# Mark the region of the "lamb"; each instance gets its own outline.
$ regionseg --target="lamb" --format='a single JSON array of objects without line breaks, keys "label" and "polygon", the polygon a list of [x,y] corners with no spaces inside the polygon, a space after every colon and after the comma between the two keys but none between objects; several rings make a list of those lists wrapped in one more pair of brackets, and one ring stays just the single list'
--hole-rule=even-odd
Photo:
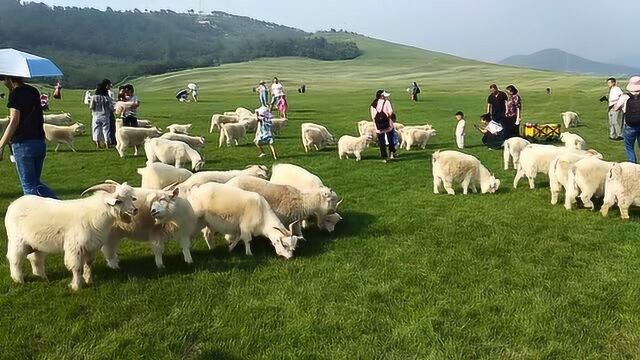
[{"label": "lamb", "polygon": [[489,193],[495,193],[498,189],[500,185],[500,180],[495,178],[481,163],[476,157],[456,151],[436,151],[432,156],[432,167],[434,190],[434,194],[438,194],[440,186],[443,185],[447,193],[451,195],[456,194],[452,186],[454,182],[461,183],[463,194],[467,195],[469,186],[473,192],[477,193],[476,185],[480,185],[482,194]]},{"label": "lamb", "polygon": [[143,168],[138,168],[137,172],[141,177],[141,187],[147,189],[156,189],[158,190],[163,189],[171,184],[184,182],[194,174],[187,169],[177,168],[173,166],[161,163],[152,163]]},{"label": "lamb", "polygon": [[508,170],[509,166],[510,160],[512,160],[514,169],[518,169],[519,160],[521,151],[526,147],[531,144],[529,141],[519,137],[513,137],[504,141],[503,148],[504,146],[503,154],[504,170]]},{"label": "lamb", "polygon": [[316,124],[312,123],[305,123],[301,124],[302,142],[306,153],[313,147],[318,151],[329,145],[331,145],[335,142],[333,135],[329,132],[327,128],[321,125]]},{"label": "lamb", "polygon": [[181,141],[194,148],[200,148],[204,147],[205,143],[205,137],[198,137],[192,136],[171,132],[170,133],[166,133],[161,136],[161,138],[176,141]]},{"label": "lamb", "polygon": [[187,124],[183,125],[179,124],[172,124],[166,127],[168,129],[170,133],[189,135],[189,133],[192,127],[192,124]]},{"label": "lamb", "polygon": [[348,159],[348,155],[355,155],[356,161],[360,161],[362,152],[365,150],[370,139],[369,135],[366,134],[359,137],[356,137],[345,135],[340,138],[338,142],[338,154],[340,159],[344,157]]},{"label": "lamb", "polygon": [[122,239],[126,238],[145,241],[149,242],[155,258],[156,267],[160,270],[164,268],[162,257],[165,243],[172,238],[177,239],[183,252],[184,260],[187,264],[192,264],[193,260],[190,252],[191,244],[191,239],[200,229],[197,218],[189,201],[178,196],[180,189],[175,189],[171,192],[136,188],[133,193],[136,198],[134,204],[138,210],[138,214],[131,222],[115,221],[110,234],[102,247],[102,252],[107,262],[107,266],[113,269],[119,269],[119,260],[117,254],[118,247]]},{"label": "lamb", "polygon": [[585,154],[575,153],[566,153],[560,155],[551,161],[548,173],[549,175],[549,181],[551,196],[551,205],[557,205],[559,195],[562,189],[565,189],[565,199],[574,192],[568,190],[569,182],[568,180],[573,164],[583,159],[594,156],[595,155],[589,153]]},{"label": "lamb", "polygon": [[373,122],[369,120],[362,120],[357,123],[359,133],[361,136],[366,134],[370,136],[373,142],[374,141],[378,138],[377,137],[375,130],[375,126]]},{"label": "lamb", "polygon": [[279,135],[281,130],[286,127],[288,126],[288,119],[286,118],[274,118],[276,119],[272,119],[272,130],[273,134],[278,135]]},{"label": "lamb", "polygon": [[24,283],[21,262],[25,254],[30,261],[33,275],[46,279],[44,266],[46,254],[57,253],[64,253],[64,263],[73,276],[70,286],[73,291],[80,289],[82,272],[86,284],[90,284],[92,280],[91,266],[97,252],[106,240],[115,221],[119,219],[127,221],[138,212],[134,204],[134,190],[126,184],[103,183],[84,190],[83,194],[94,192],[90,198],[63,201],[30,195],[19,198],[8,207],[5,218],[5,225],[7,233],[7,258],[9,263],[11,277],[15,283]]},{"label": "lamb", "polygon": [[231,146],[232,142],[234,142],[236,146],[240,146],[238,140],[246,137],[247,129],[244,124],[240,123],[230,123],[226,124],[223,124],[220,131],[219,142],[219,147],[222,147],[225,142],[227,146]]},{"label": "lamb", "polygon": [[562,120],[565,127],[566,128],[573,126],[577,127],[581,122],[581,120],[578,114],[574,112],[568,111],[569,112],[565,112],[561,113]]},{"label": "lamb", "polygon": [[144,128],[122,127],[116,126],[116,138],[117,142],[116,149],[122,159],[125,155],[125,151],[127,147],[134,146],[134,156],[138,156],[138,147],[144,146],[145,139],[158,137],[162,134],[161,130],[156,127],[150,128]]},{"label": "lamb", "polygon": [[218,232],[224,234],[226,240],[230,242],[229,251],[233,250],[240,241],[244,242],[246,255],[251,255],[250,242],[253,236],[266,236],[275,248],[277,254],[288,259],[292,257],[299,238],[292,231],[294,224],[290,224],[287,230],[263,197],[256,193],[247,191],[226,184],[208,183],[192,189],[188,198],[193,207],[195,214],[207,227],[203,233],[209,249],[213,247],[213,233]]},{"label": "lamb", "polygon": [[195,174],[184,181],[175,185],[183,191],[183,193],[194,187],[202,185],[211,182],[222,183],[226,183],[236,177],[241,176],[246,176],[255,177],[263,179],[267,179],[268,175],[268,167],[261,165],[248,165],[245,169],[241,170],[215,171],[202,171]]},{"label": "lamb", "polygon": [[605,191],[603,203],[600,211],[602,216],[606,217],[610,208],[617,202],[622,219],[629,219],[628,208],[633,205],[636,206],[640,205],[640,184],[637,182],[640,177],[640,165],[627,162],[613,164],[608,173],[605,185]]},{"label": "lamb", "polygon": [[578,161],[572,166],[568,175],[565,198],[565,209],[570,210],[576,202],[576,198],[579,196],[585,208],[594,209],[595,207],[592,201],[592,197],[603,197],[605,190],[605,184],[609,170],[615,164],[612,162],[607,162],[592,156]]},{"label": "lamb", "polygon": [[551,161],[561,154],[572,152],[580,154],[592,154],[603,158],[600,154],[593,150],[586,151],[580,150],[576,150],[564,147],[558,147],[551,145],[547,145],[531,144],[524,148],[520,154],[518,169],[513,184],[514,188],[517,188],[518,183],[522,177],[526,176],[528,179],[530,188],[535,189],[535,179],[538,173],[548,174],[548,172]]},{"label": "lamb", "polygon": [[400,133],[402,137],[401,148],[404,146],[409,151],[414,144],[421,147],[423,149],[425,149],[428,142],[431,138],[436,135],[436,130],[433,129],[427,130],[408,128],[405,127]]},{"label": "lamb", "polygon": [[63,113],[61,114],[50,114],[44,115],[44,123],[55,125],[63,126],[72,124],[72,118],[70,113]]},{"label": "lamb", "polygon": [[252,111],[243,107],[238,107],[235,111],[236,115],[240,118],[252,117],[256,114]]},{"label": "lamb", "polygon": [[74,152],[76,152],[74,145],[75,136],[82,134],[84,131],[84,125],[80,123],[76,123],[70,126],[61,126],[53,125],[45,123],[43,126],[46,140],[52,143],[56,143],[55,153],[57,152],[61,144],[65,144]]},{"label": "lamb", "polygon": [[166,164],[174,164],[175,168],[180,168],[182,164],[188,161],[191,161],[191,167],[193,171],[197,171],[201,170],[205,163],[202,156],[198,152],[182,142],[158,138],[148,139],[144,142],[144,147],[147,159],[147,164],[159,161]]},{"label": "lamb", "polygon": [[214,129],[218,129],[219,130],[223,124],[231,123],[235,123],[239,122],[239,117],[235,115],[231,116],[226,115],[214,114],[211,119],[210,126],[210,133],[213,133]]},{"label": "lamb", "polygon": [[560,141],[564,143],[565,147],[578,150],[587,150],[588,148],[585,140],[579,135],[567,132],[563,132],[560,136]]},{"label": "lamb", "polygon": [[335,209],[331,191],[327,188],[318,188],[302,191],[288,185],[284,185],[274,184],[266,180],[248,176],[239,176],[229,181],[227,184],[248,191],[255,192],[263,196],[283,224],[297,224],[292,228],[293,234],[302,238],[302,234],[299,223],[307,218],[314,216],[318,217],[334,213]]}]

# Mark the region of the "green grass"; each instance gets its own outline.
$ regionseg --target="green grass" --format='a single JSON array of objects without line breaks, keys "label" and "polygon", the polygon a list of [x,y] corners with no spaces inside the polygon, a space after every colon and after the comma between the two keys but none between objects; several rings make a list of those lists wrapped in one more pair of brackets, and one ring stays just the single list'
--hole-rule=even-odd
[{"label": "green grass", "polygon": [[[66,287],[71,277],[58,254],[47,259],[48,283],[30,278],[24,286],[11,283],[5,258],[0,259],[0,358],[91,359],[137,358],[230,359],[314,358],[333,359],[370,358],[419,359],[567,359],[636,358],[640,352],[638,329],[640,325],[640,256],[638,211],[629,223],[621,221],[616,210],[606,219],[586,210],[567,211],[550,205],[546,179],[540,177],[537,190],[510,188],[514,172],[501,170],[501,152],[485,150],[471,126],[483,111],[488,83],[517,84],[525,100],[524,121],[558,122],[562,111],[573,110],[582,114],[585,125],[576,130],[609,160],[624,161],[622,144],[608,142],[604,106],[597,102],[604,90],[601,79],[495,66],[358,37],[364,56],[352,61],[324,62],[301,59],[270,59],[144,78],[134,81],[142,101],[141,116],[164,126],[172,122],[193,123],[196,133],[205,134],[210,115],[241,106],[255,107],[257,99],[250,89],[259,80],[279,75],[290,93],[291,123],[276,143],[283,162],[301,164],[319,175],[345,199],[340,211],[344,218],[333,235],[309,230],[294,259],[283,261],[262,241],[254,241],[254,257],[246,257],[241,246],[229,255],[221,238],[215,250],[209,253],[202,239],[194,239],[194,266],[186,266],[174,241],[165,252],[166,271],[157,271],[147,244],[128,241],[120,249],[121,271],[110,271],[100,255],[95,265],[95,284],[74,294]],[[336,135],[356,134],[356,122],[367,117],[368,105],[376,88],[389,89],[401,123],[432,123],[439,132],[425,151],[402,152],[398,162],[382,164],[375,149],[368,149],[363,162],[339,161],[335,149],[304,155],[299,139],[299,123],[312,121],[327,125]],[[107,178],[139,184],[135,168],[144,166],[144,157],[119,159],[115,152],[95,151],[87,135],[78,140],[79,153],[49,152],[43,178],[65,198],[77,197],[85,188]],[[495,195],[446,196],[432,194],[431,152],[454,147],[454,112],[464,110],[468,120],[467,148],[501,179],[504,187]],[[233,149],[216,149],[217,136],[207,136],[207,169],[228,169],[255,163],[271,165],[272,160],[258,160],[256,150],[248,144]],[[3,216],[8,204],[21,194],[13,167],[8,161],[0,162],[0,206]],[[52,103],[56,110],[70,111],[78,121],[90,122],[79,91],[66,91],[64,101]],[[201,83],[202,103],[178,104],[173,98],[174,91],[191,80]],[[412,105],[404,89],[415,79],[423,86],[422,102]],[[309,93],[301,96],[293,91],[303,81],[309,85]],[[0,252],[7,250],[4,228],[0,232]],[[546,86],[554,88],[553,96],[545,95]]]}]

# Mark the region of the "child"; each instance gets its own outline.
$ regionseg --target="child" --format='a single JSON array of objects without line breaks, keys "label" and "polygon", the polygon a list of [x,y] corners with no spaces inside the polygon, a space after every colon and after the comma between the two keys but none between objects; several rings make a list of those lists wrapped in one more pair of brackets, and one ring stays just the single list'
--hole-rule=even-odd
[{"label": "child", "polygon": [[286,97],[286,95],[282,95],[278,101],[278,104],[277,104],[281,119],[282,118],[287,118],[288,104]]},{"label": "child", "polygon": [[457,121],[456,131],[455,129],[456,142],[459,149],[463,149],[464,147],[465,125],[466,123],[463,112],[459,111],[455,114]]},{"label": "child", "polygon": [[267,155],[263,152],[262,144],[268,144],[271,150],[274,160],[278,160],[277,159],[276,151],[274,145],[274,140],[272,132],[272,115],[268,107],[264,106],[256,110],[256,114],[258,121],[258,125],[254,142],[260,151],[259,157],[261,158]]}]

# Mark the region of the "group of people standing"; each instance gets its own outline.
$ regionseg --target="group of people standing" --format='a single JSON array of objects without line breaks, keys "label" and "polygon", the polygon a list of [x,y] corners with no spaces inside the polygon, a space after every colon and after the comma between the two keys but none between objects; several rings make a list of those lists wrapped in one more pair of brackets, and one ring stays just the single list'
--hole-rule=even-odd
[{"label": "group of people standing", "polygon": [[105,79],[97,85],[94,95],[90,97],[89,106],[92,116],[92,138],[95,143],[97,148],[115,146],[116,144],[116,116],[122,118],[122,125],[128,127],[137,127],[137,112],[140,105],[140,100],[134,94],[135,90],[132,84],[126,84],[119,87],[116,101],[111,90],[112,84],[110,80]]},{"label": "group of people standing", "polygon": [[628,162],[637,163],[637,157],[635,153],[636,142],[640,143],[640,76],[634,76],[630,78],[626,88],[627,93],[624,93],[617,85],[617,80],[613,78],[606,79],[609,90],[608,105],[609,138],[612,140],[624,140],[625,150]]},{"label": "group of people standing", "polygon": [[[258,94],[259,103],[261,107],[267,107],[272,111],[275,106],[278,110],[281,118],[287,118],[288,106],[288,101],[284,89],[284,87],[277,77],[274,77],[270,87],[267,86],[265,81],[260,81],[257,88],[254,89]],[[271,100],[269,100],[269,95],[271,92]]]}]

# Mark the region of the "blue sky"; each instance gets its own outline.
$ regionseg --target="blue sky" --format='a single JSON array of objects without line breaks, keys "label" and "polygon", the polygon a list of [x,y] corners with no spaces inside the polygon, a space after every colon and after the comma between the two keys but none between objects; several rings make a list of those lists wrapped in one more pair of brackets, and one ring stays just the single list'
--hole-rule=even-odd
[{"label": "blue sky", "polygon": [[108,5],[114,9],[171,9],[175,11],[185,11],[189,9],[208,11],[218,10],[295,27],[310,31],[333,28],[342,28],[378,38],[481,60],[496,61],[511,55],[531,53],[546,48],[559,48],[594,60],[623,62],[622,58],[640,65],[640,48],[631,49],[626,45],[638,42],[636,35],[634,41],[624,40],[625,35],[637,32],[640,12],[640,1],[635,0],[620,2],[608,0],[457,0],[326,0],[322,1],[292,0],[167,0],[142,1],[120,0],[41,0],[50,5],[90,7],[105,9]]}]

